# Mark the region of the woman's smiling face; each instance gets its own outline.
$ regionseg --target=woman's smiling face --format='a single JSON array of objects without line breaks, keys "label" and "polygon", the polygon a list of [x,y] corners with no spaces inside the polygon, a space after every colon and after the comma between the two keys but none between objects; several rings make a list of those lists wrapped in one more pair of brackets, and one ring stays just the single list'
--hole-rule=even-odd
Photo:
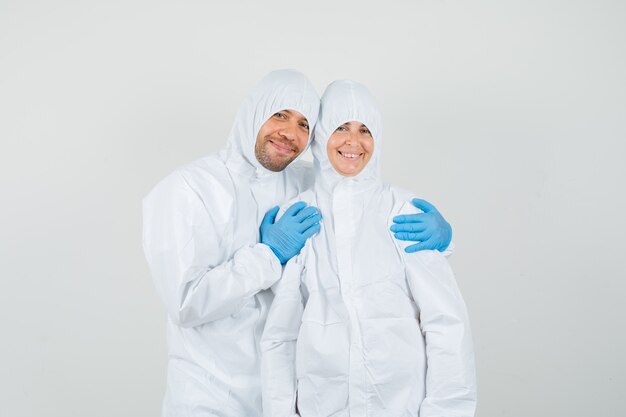
[{"label": "woman's smiling face", "polygon": [[340,174],[347,177],[351,177],[360,173],[370,160],[374,149],[374,141],[370,131],[363,123],[355,121],[351,121],[343,124],[336,129],[330,137],[327,144],[327,151],[329,160],[334,169]]}]

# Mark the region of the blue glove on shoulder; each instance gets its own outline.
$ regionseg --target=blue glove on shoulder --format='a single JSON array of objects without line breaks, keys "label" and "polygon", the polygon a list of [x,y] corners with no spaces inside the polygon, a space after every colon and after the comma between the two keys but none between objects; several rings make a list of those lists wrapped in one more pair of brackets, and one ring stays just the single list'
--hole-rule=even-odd
[{"label": "blue glove on shoulder", "polygon": [[276,221],[276,216],[279,210],[278,206],[271,209],[266,213],[260,226],[260,242],[270,247],[283,265],[290,259],[299,253],[307,239],[320,231],[319,221],[321,220],[321,216],[317,208],[308,205],[304,202],[300,201],[295,203],[289,207],[281,217]]},{"label": "blue glove on shoulder", "polygon": [[449,224],[432,204],[424,200],[415,198],[411,202],[417,208],[423,211],[423,213],[395,216],[393,220],[395,224],[389,228],[394,234],[395,238],[399,240],[421,242],[404,248],[409,253],[425,250],[436,250],[443,251],[448,248],[452,238],[452,229]]}]

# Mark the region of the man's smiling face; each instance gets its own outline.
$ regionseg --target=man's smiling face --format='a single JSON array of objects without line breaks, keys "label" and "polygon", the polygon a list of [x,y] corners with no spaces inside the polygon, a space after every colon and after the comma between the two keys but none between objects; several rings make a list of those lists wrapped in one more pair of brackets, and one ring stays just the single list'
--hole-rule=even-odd
[{"label": "man's smiling face", "polygon": [[305,148],[307,144],[309,136],[309,125],[307,119],[300,113],[291,109],[286,109],[278,112],[271,116],[261,127],[257,135],[255,150],[255,154],[257,159],[262,166],[271,171],[278,172],[286,168]]}]

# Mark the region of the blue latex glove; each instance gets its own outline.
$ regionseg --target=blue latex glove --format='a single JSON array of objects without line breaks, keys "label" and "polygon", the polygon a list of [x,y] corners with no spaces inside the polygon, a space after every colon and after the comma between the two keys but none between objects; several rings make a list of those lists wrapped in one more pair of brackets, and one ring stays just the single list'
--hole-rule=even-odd
[{"label": "blue latex glove", "polygon": [[414,206],[423,211],[423,213],[395,216],[393,220],[395,224],[389,228],[394,234],[395,238],[399,240],[421,242],[404,248],[406,252],[411,253],[423,250],[435,250],[444,251],[450,244],[452,237],[452,228],[433,205],[424,200],[415,198],[411,201]]},{"label": "blue latex glove", "polygon": [[299,253],[307,239],[320,231],[319,221],[321,220],[321,216],[317,208],[308,205],[304,202],[300,201],[295,203],[288,208],[278,221],[274,221],[279,210],[278,206],[271,209],[266,213],[260,226],[260,242],[270,247],[283,265],[290,259]]}]

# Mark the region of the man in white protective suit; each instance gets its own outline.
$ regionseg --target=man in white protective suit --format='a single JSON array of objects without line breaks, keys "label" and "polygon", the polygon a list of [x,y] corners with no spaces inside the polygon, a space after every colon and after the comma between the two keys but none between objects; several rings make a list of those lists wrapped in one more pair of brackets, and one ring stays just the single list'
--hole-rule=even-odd
[{"label": "man in white protective suit", "polygon": [[[178,169],[161,181],[143,201],[144,226],[143,239],[144,251],[159,295],[167,309],[168,368],[166,393],[163,404],[163,415],[167,417],[202,417],[206,416],[255,417],[262,416],[259,343],[273,294],[269,288],[280,279],[283,265],[300,251],[307,239],[319,231],[321,216],[317,209],[300,202],[293,204],[279,220],[275,220],[279,205],[311,187],[314,177],[311,165],[301,161],[292,162],[307,148],[318,115],[319,98],[313,86],[303,74],[290,70],[280,70],[268,74],[242,103],[224,149]],[[422,230],[416,249],[445,249],[451,241],[451,228],[433,206],[426,206],[424,214],[401,222],[404,231]]]}]

